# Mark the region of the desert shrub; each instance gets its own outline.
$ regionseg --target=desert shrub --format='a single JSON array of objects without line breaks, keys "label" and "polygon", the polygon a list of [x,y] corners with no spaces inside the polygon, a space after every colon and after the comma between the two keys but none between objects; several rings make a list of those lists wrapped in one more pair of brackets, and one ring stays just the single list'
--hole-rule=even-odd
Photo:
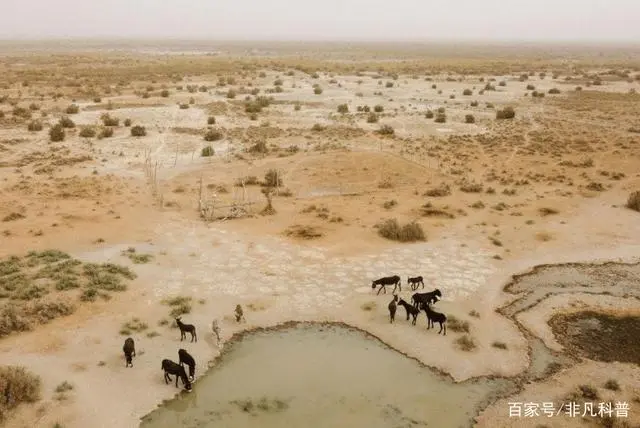
[{"label": "desert shrub", "polygon": [[394,130],[390,125],[385,124],[381,126],[379,130],[375,131],[381,135],[394,135],[395,131]]},{"label": "desert shrub", "polygon": [[465,123],[470,124],[471,124],[475,123],[475,119],[474,115],[470,114],[466,114],[465,117]]},{"label": "desert shrub", "polygon": [[367,123],[377,123],[379,119],[377,114],[372,112],[370,112],[367,117]]},{"label": "desert shrub", "polygon": [[59,124],[64,128],[73,128],[75,127],[75,123],[68,117],[64,116],[66,117],[62,117],[59,121]]},{"label": "desert shrub", "polygon": [[95,128],[90,126],[85,126],[87,127],[82,127],[79,133],[79,136],[85,138],[92,138],[96,136],[96,132]]},{"label": "desert shrub", "polygon": [[50,128],[49,133],[50,141],[53,142],[60,142],[64,140],[66,135],[63,127],[61,124],[57,124]]},{"label": "desert shrub", "polygon": [[462,350],[468,352],[476,348],[477,346],[473,339],[469,336],[468,335],[464,335],[455,340],[456,345]]},{"label": "desert shrub", "polygon": [[209,129],[208,129],[204,136],[204,140],[210,142],[217,141],[223,138],[223,135],[221,131],[217,129],[211,128]]},{"label": "desert shrub", "polygon": [[557,88],[553,88],[548,91],[549,94],[558,94],[562,92]]},{"label": "desert shrub", "polygon": [[321,124],[317,123],[312,126],[311,130],[315,132],[320,132],[325,130],[327,128]]},{"label": "desert shrub", "polygon": [[323,89],[321,87],[317,86],[314,89],[314,94],[319,95],[323,93]]},{"label": "desert shrub", "polygon": [[128,118],[126,119],[125,119],[123,123],[125,127],[130,127],[132,123],[132,120]]},{"label": "desert shrub", "polygon": [[388,81],[387,83],[386,81],[385,87],[388,88],[392,88],[394,86],[393,82]]},{"label": "desert shrub", "polygon": [[108,138],[112,137],[114,134],[114,129],[110,127],[103,127],[98,134],[98,137],[99,139]]},{"label": "desert shrub", "polygon": [[265,175],[263,184],[267,187],[280,187],[284,184],[283,183],[281,176],[282,175],[278,170],[274,169],[269,169]]},{"label": "desert shrub", "polygon": [[201,149],[201,156],[204,157],[210,157],[214,155],[214,150],[212,146],[207,146]]},{"label": "desert shrub", "polygon": [[626,206],[627,208],[640,212],[640,191],[635,191],[630,194],[627,201]]},{"label": "desert shrub", "polygon": [[435,118],[433,117],[435,116],[433,112],[434,111],[428,110],[425,115],[426,118],[429,119]]},{"label": "desert shrub", "polygon": [[17,117],[20,117],[24,119],[31,119],[32,115],[31,110],[28,109],[23,107],[17,106],[15,106],[12,111],[12,114]]},{"label": "desert shrub", "polygon": [[294,106],[294,111],[300,111],[301,109],[301,105],[297,103]]},{"label": "desert shrub", "polygon": [[189,104],[184,103],[180,103],[182,104],[179,104],[179,108],[182,109],[189,109]]},{"label": "desert shrub", "polygon": [[254,144],[248,148],[248,152],[253,153],[261,153],[263,154],[268,152],[269,151],[265,141],[259,141]]},{"label": "desert shrub", "polygon": [[169,91],[165,89],[160,92],[160,96],[164,98],[170,97],[169,96]]},{"label": "desert shrub", "polygon": [[614,391],[618,391],[620,390],[620,386],[618,382],[617,381],[613,379],[608,379],[604,385],[604,388]]},{"label": "desert shrub", "polygon": [[463,91],[463,95],[466,96],[471,96],[473,93],[474,92],[470,89],[464,89]]},{"label": "desert shrub", "polygon": [[75,104],[71,104],[65,109],[65,113],[68,114],[75,114],[79,113],[79,106]]},{"label": "desert shrub", "polygon": [[378,234],[387,239],[402,242],[409,242],[422,241],[426,240],[426,236],[421,226],[416,222],[412,222],[401,226],[396,219],[389,219],[378,226]]},{"label": "desert shrub", "polygon": [[442,113],[438,113],[436,116],[434,121],[437,123],[446,123],[446,114]]},{"label": "desert shrub", "polygon": [[515,111],[512,107],[508,106],[504,108],[496,111],[496,119],[513,119],[515,116]]},{"label": "desert shrub", "polygon": [[498,85],[502,87],[506,86],[506,81],[500,81]]},{"label": "desert shrub", "polygon": [[446,109],[445,111],[445,107],[440,107],[437,109],[437,113],[445,113]]},{"label": "desert shrub", "polygon": [[131,135],[135,137],[139,137],[146,136],[146,128],[142,126],[138,125],[131,127]]},{"label": "desert shrub", "polygon": [[535,86],[531,84],[528,84],[526,87],[527,90],[533,90],[531,91],[535,90]]},{"label": "desert shrub", "polygon": [[438,186],[427,190],[424,194],[424,196],[435,197],[443,197],[451,195],[451,189],[449,185],[442,183],[444,184],[442,184]]},{"label": "desert shrub", "polygon": [[466,182],[460,186],[460,190],[463,192],[468,193],[479,193],[483,191],[483,185],[478,183]]},{"label": "desert shrub", "polygon": [[113,117],[108,114],[102,114],[100,118],[103,123],[104,126],[118,126],[119,124],[119,118]]},{"label": "desert shrub", "polygon": [[476,107],[480,104],[479,103],[476,99],[476,101],[472,101],[470,104],[471,107]]},{"label": "desert shrub", "polygon": [[339,104],[337,108],[338,113],[344,114],[348,113],[349,109],[347,104]]},{"label": "desert shrub", "polygon": [[378,113],[382,113],[384,111],[384,107],[381,105],[378,105],[374,106],[374,112]]},{"label": "desert shrub", "polygon": [[216,122],[216,120],[214,116],[210,116],[209,118],[208,116],[207,123],[209,125],[214,125]]},{"label": "desert shrub", "polygon": [[0,389],[1,393],[0,404],[0,421],[4,421],[8,415],[9,412],[22,403],[31,403],[39,400],[40,396],[41,380],[39,376],[35,375],[28,371],[24,367],[16,366],[0,366]]},{"label": "desert shrub", "polygon": [[505,343],[496,341],[497,342],[493,342],[492,345],[495,348],[505,350],[507,349],[507,345]]},{"label": "desert shrub", "polygon": [[39,121],[33,121],[29,123],[27,127],[28,131],[35,132],[44,130],[43,129],[43,124]]},{"label": "desert shrub", "polygon": [[226,96],[228,99],[232,99],[236,98],[237,94],[237,92],[233,89],[229,89],[226,95]]},{"label": "desert shrub", "polygon": [[464,321],[460,320],[453,315],[449,315],[447,319],[447,326],[448,330],[455,332],[459,332],[470,333],[470,324],[468,321]]}]

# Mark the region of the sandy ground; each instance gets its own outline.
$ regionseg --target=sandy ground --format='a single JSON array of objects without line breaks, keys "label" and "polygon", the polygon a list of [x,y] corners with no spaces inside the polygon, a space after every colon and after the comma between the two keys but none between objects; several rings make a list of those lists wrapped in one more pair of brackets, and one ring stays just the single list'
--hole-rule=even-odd
[{"label": "sandy ground", "polygon": [[[179,84],[209,85],[208,92],[187,93],[170,87],[171,97],[143,99],[135,94],[152,80],[134,81],[96,103],[79,96],[80,113],[71,116],[77,125],[96,124],[103,112],[147,126],[148,136],[133,139],[125,127],[117,126],[114,138],[84,139],[72,130],[63,143],[48,143],[47,132],[29,133],[23,123],[12,123],[9,105],[0,105],[6,116],[0,131],[0,218],[19,211],[26,218],[0,223],[0,256],[19,255],[35,249],[57,248],[83,261],[116,263],[130,266],[138,276],[125,293],[117,294],[109,301],[82,305],[74,314],[27,332],[4,337],[0,342],[0,363],[24,365],[43,379],[42,401],[17,409],[8,426],[136,427],[140,418],[177,391],[164,384],[159,366],[163,358],[177,359],[177,349],[186,346],[198,361],[200,373],[219,351],[209,327],[213,318],[220,318],[225,341],[240,329],[272,325],[288,320],[340,320],[373,333],[392,346],[461,380],[488,374],[515,376],[529,365],[526,340],[514,323],[493,311],[513,298],[500,291],[510,276],[539,264],[612,259],[634,261],[640,253],[638,213],[623,207],[629,193],[639,187],[638,135],[626,131],[637,118],[638,100],[625,92],[639,84],[615,79],[587,94],[566,93],[574,87],[549,78],[520,82],[516,76],[495,75],[508,84],[479,96],[479,76],[465,76],[462,83],[434,75],[433,80],[343,75],[312,77],[299,71],[290,77],[272,70],[251,82],[255,87],[268,88],[277,79],[284,80],[284,92],[271,94],[277,100],[253,122],[244,112],[242,102],[225,98],[228,87],[215,88],[216,76],[194,76]],[[444,293],[439,310],[469,323],[477,348],[465,353],[455,346],[456,332],[441,336],[424,328],[423,314],[416,327],[406,322],[401,308],[396,323],[390,326],[386,306],[391,297],[371,294],[370,280],[393,274],[424,277],[427,291],[437,287]],[[570,295],[553,297],[517,317],[521,324],[555,350],[561,350],[545,321],[553,312],[571,307],[620,307],[620,299]],[[544,382],[528,386],[520,395],[522,399],[552,398],[569,389],[568,381],[592,373],[601,382],[602,363],[586,361]],[[181,345],[178,330],[158,323],[168,319],[169,308],[160,301],[177,295],[194,297],[193,311],[183,319],[198,326],[199,342]],[[427,234],[426,243],[396,244],[377,235],[373,226],[389,216],[403,223],[417,219]],[[236,187],[234,183],[246,175],[261,178],[272,167],[282,172],[283,188],[293,196],[273,196],[274,216],[258,216],[266,201],[257,186]],[[197,213],[200,194],[205,204],[217,196],[216,206],[238,201],[251,202],[251,218],[206,222]],[[150,325],[148,331],[134,334],[138,355],[131,370],[123,366],[121,326],[135,316]],[[504,418],[504,399],[483,412],[480,426],[526,426]],[[631,400],[640,388],[637,367],[618,363],[613,370],[626,379],[625,396]],[[290,226],[314,227],[322,237],[301,241],[283,234]],[[225,138],[212,143],[202,141],[208,115],[213,115]],[[15,83],[4,91],[25,106],[37,99],[33,88],[24,91]],[[369,124],[355,106],[384,104],[379,124]],[[51,123],[70,102],[70,98],[41,102]],[[153,256],[151,263],[134,265],[120,253],[130,247]],[[495,121],[495,108],[516,105],[516,121]],[[562,94],[533,100],[525,85],[534,84],[539,92],[560,86]],[[425,112],[443,106],[447,108],[447,123],[439,124],[424,118]],[[244,150],[262,139],[273,146],[269,154],[258,156]],[[63,400],[55,397],[54,388],[65,380],[75,386]],[[231,318],[236,304],[245,306],[247,322],[239,325]],[[386,138],[373,132],[382,124],[393,125],[396,135]],[[428,196],[428,190],[449,185],[450,195]],[[211,144],[216,152],[212,158],[199,157],[201,147]],[[470,182],[482,184],[480,192],[459,190]],[[346,102],[351,113],[340,116],[335,108]],[[640,311],[637,301],[627,301],[624,310]],[[313,95],[312,83],[323,85],[323,95]],[[475,114],[476,124],[463,124],[465,114]],[[177,107],[192,97],[195,103],[187,110]],[[107,100],[124,108],[102,109]],[[509,345],[505,351],[491,346],[498,341]],[[327,126],[321,131],[309,130],[316,122]],[[462,96],[463,89],[475,87],[472,96]],[[408,301],[411,294],[404,285],[401,297]],[[437,214],[423,213],[428,202]],[[602,117],[613,107],[616,117]],[[394,82],[391,89],[377,82]],[[296,154],[285,150],[297,145]]]}]

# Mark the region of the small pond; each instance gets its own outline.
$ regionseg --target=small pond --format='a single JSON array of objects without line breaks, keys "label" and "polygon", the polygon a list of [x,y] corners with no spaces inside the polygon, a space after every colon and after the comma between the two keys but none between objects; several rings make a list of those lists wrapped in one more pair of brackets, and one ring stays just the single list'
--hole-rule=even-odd
[{"label": "small pond", "polygon": [[337,427],[395,428],[416,427],[469,427],[480,408],[495,396],[515,389],[515,384],[512,380],[483,378],[456,384],[449,378],[388,347],[372,336],[360,331],[339,325],[298,324],[283,329],[263,330],[246,334],[239,340],[228,344],[224,354],[210,371],[197,380],[192,393],[182,393],[174,400],[143,418],[141,428],[199,428],[222,427],[228,428]]}]

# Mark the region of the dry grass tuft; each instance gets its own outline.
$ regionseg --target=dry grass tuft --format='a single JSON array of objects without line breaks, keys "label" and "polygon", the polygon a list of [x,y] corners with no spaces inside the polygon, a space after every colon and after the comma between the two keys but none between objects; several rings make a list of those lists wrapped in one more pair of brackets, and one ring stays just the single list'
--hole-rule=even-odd
[{"label": "dry grass tuft", "polygon": [[387,239],[402,242],[409,242],[424,241],[426,240],[426,236],[420,224],[414,221],[401,226],[396,219],[388,219],[381,224],[377,225],[379,235]]},{"label": "dry grass tuft", "polygon": [[626,206],[627,208],[640,212],[640,191],[635,191],[630,194],[627,201]]},{"label": "dry grass tuft", "polygon": [[286,236],[301,239],[315,239],[319,238],[324,235],[314,227],[312,226],[298,225],[294,225],[287,228],[284,232]]},{"label": "dry grass tuft", "polygon": [[0,421],[6,420],[8,413],[22,403],[32,403],[40,399],[41,378],[27,371],[24,367],[16,366],[0,366],[0,391],[2,392],[0,402]]},{"label": "dry grass tuft", "polygon": [[454,343],[457,345],[460,350],[467,352],[469,352],[476,348],[477,346],[475,342],[471,336],[467,335],[464,335],[456,339]]}]

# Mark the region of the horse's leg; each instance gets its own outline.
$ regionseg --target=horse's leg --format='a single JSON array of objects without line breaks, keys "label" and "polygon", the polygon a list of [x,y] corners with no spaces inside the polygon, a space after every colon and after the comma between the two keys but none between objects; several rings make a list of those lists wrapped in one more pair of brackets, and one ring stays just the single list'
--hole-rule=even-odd
[{"label": "horse's leg", "polygon": [[401,281],[398,281],[397,284],[398,287],[400,292],[402,292],[401,283]]},{"label": "horse's leg", "polygon": [[197,342],[197,331],[194,329],[195,342]]},{"label": "horse's leg", "polygon": [[382,290],[383,286],[379,286],[381,287],[378,289],[377,295],[379,295]]},{"label": "horse's leg", "polygon": [[165,379],[165,384],[168,384],[170,379],[170,378],[169,374],[165,371],[164,377]]}]

